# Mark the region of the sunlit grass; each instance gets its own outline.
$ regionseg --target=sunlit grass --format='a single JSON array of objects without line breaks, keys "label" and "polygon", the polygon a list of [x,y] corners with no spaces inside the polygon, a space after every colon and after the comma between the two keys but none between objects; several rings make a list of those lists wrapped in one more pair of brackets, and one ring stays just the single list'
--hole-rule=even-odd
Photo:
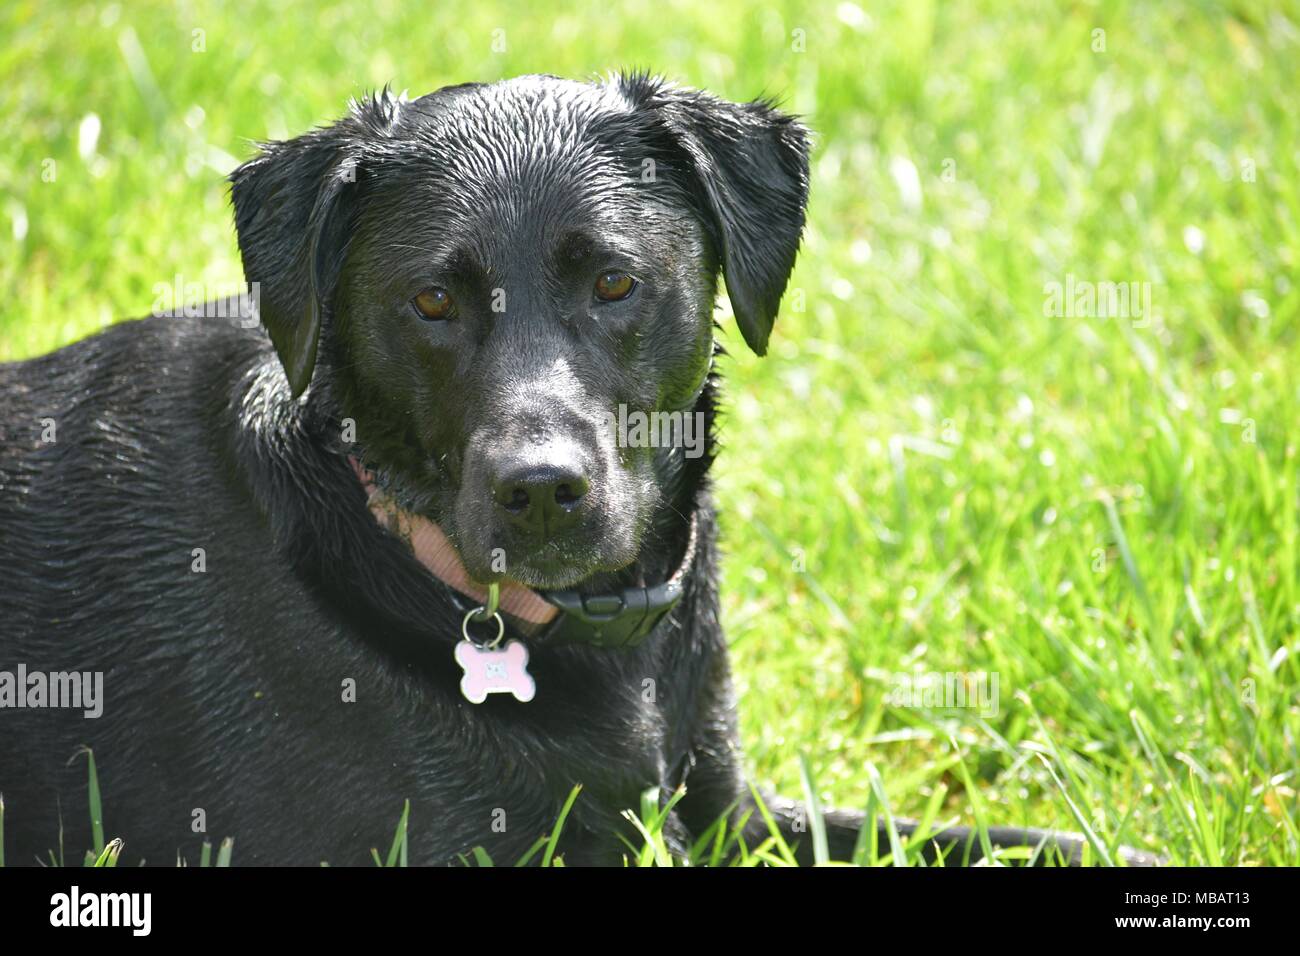
[{"label": "sunlit grass", "polygon": [[[729,6],[672,0],[518,9],[454,0],[440,4],[288,5],[9,3],[0,17],[0,360],[31,356],[150,309],[161,283],[227,283],[241,276],[222,177],[256,139],[292,135],[339,114],[347,97],[388,82],[417,94],[448,83],[545,71],[574,77],[642,65],[735,99],[777,93],[818,131],[808,237],[767,359],[750,357],[729,328],[728,405],[719,494],[726,540],[725,621],[734,649],[744,737],[759,778],[795,795],[814,777],[824,802],[948,821],[1058,826],[1091,833],[1098,858],[1123,843],[1156,849],[1180,864],[1300,863],[1297,829],[1297,421],[1300,230],[1300,116],[1295,83],[1300,19],[1295,4],[924,3]],[[901,706],[890,692],[912,671],[998,674],[997,713]],[[1052,316],[1046,286],[1069,280],[1149,283],[1153,314],[1137,318]],[[648,834],[629,859],[662,863],[651,807],[634,809]],[[768,863],[781,855],[770,845],[745,857]]]}]

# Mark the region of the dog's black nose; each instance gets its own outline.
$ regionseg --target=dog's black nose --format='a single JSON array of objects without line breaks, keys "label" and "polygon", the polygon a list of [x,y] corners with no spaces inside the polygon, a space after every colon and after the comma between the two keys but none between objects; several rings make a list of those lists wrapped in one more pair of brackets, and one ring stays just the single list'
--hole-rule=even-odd
[{"label": "dog's black nose", "polygon": [[513,462],[500,469],[492,482],[492,493],[497,506],[515,523],[538,532],[557,530],[574,519],[589,488],[589,480],[577,460],[563,460],[539,464],[534,462]]}]

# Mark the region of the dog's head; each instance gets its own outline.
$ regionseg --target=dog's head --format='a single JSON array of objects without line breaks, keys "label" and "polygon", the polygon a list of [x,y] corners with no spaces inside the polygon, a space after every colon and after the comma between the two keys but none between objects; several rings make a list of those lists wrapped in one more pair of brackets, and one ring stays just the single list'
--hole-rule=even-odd
[{"label": "dog's head", "polygon": [[340,122],[265,149],[232,175],[236,224],[247,280],[257,283],[261,316],[296,398],[317,375],[343,416],[355,420],[357,444],[392,498],[442,525],[477,581],[510,578],[536,587],[561,587],[632,563],[674,457],[690,454],[691,421],[653,413],[692,414],[708,376],[713,352],[713,311],[719,267],[745,342],[763,354],[801,237],[807,192],[807,135],[800,125],[763,102],[738,105],[638,74],[593,85],[540,76],[448,88],[408,103],[384,94],[362,101]]}]

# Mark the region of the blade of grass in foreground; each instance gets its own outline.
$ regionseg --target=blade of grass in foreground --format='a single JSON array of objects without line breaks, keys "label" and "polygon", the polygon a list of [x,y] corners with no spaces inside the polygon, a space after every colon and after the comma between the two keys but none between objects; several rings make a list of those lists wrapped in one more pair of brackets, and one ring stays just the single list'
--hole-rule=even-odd
[{"label": "blade of grass in foreground", "polygon": [[410,806],[410,802],[408,798],[404,804],[404,809],[398,824],[393,843],[388,854],[386,866],[390,868],[396,866],[407,867],[407,834]]},{"label": "blade of grass in foreground", "polygon": [[639,866],[657,865],[670,867],[674,865],[674,859],[663,835],[664,823],[675,805],[686,794],[683,787],[678,788],[663,807],[659,807],[658,801],[660,790],[656,787],[650,787],[641,793],[641,811],[640,816],[629,810],[623,811],[623,815],[643,837],[645,844],[641,849],[633,847],[629,841],[623,840]]},{"label": "blade of grass in foreground", "polygon": [[98,856],[92,865],[96,868],[112,868],[116,867],[119,855],[123,847],[123,841],[119,838],[115,838],[107,844],[103,851]]},{"label": "blade of grass in foreground", "polygon": [[[979,793],[971,777],[958,743],[956,739],[950,735],[949,742],[953,752],[959,756],[956,765],[971,807],[984,859],[990,863],[994,862],[995,858],[988,834],[987,820]],[[963,865],[969,865],[970,844],[964,848]]]},{"label": "blade of grass in foreground", "polygon": [[879,853],[877,819],[877,798],[874,790],[870,790],[864,816],[864,822],[858,833],[853,854],[853,862],[859,866],[866,866],[875,865],[879,859]]},{"label": "blade of grass in foreground", "polygon": [[771,839],[787,859],[793,859],[794,855],[788,844],[784,839],[779,829],[761,796],[751,782],[749,787],[756,806],[768,828],[771,835]]},{"label": "blade of grass in foreground", "polygon": [[1103,491],[1100,497],[1108,522],[1120,551],[1122,563],[1146,614],[1149,630],[1153,636],[1156,632],[1156,620],[1152,603],[1143,578],[1139,570],[1126,533],[1111,495]]},{"label": "blade of grass in foreground", "polygon": [[1145,721],[1135,709],[1130,712],[1130,721],[1137,735],[1141,747],[1151,765],[1155,767],[1164,779],[1166,786],[1166,792],[1172,795],[1171,803],[1182,821],[1187,833],[1191,835],[1195,844],[1200,851],[1202,864],[1209,860],[1210,853],[1203,841],[1203,834],[1187,810],[1188,798],[1179,785],[1163,756],[1153,745],[1149,737]]},{"label": "blade of grass in foreground", "polygon": [[799,755],[800,776],[808,817],[808,823],[811,833],[815,864],[821,865],[829,862],[829,850],[822,807],[814,785],[810,765],[806,753],[802,752]]},{"label": "blade of grass in foreground", "polygon": [[924,811],[909,840],[908,849],[913,855],[913,861],[921,865],[925,865],[924,854],[926,844],[935,830],[944,828],[949,824],[936,828],[935,822],[948,792],[947,784],[940,782],[932,791]]},{"label": "blade of grass in foreground", "polygon": [[1221,828],[1226,813],[1221,810],[1217,812],[1210,812],[1204,802],[1196,774],[1189,774],[1189,786],[1193,812],[1200,826],[1203,844],[1208,850],[1208,865],[1216,867],[1224,866],[1220,849],[1222,845],[1221,832],[1216,829],[1216,821]]},{"label": "blade of grass in foreground", "polygon": [[689,859],[693,865],[703,862],[706,866],[717,866],[724,860],[724,848],[728,840],[732,816],[737,806],[733,803],[702,833],[696,839],[689,850]]},{"label": "blade of grass in foreground", "polygon": [[1035,755],[1043,762],[1085,837],[1106,867],[1115,865],[1108,851],[1085,816],[1084,812],[1071,797],[1069,787],[1056,772],[1056,767],[1060,767],[1062,772],[1077,789],[1082,789],[1079,780],[1071,771],[1056,742],[1055,738],[1037,712],[1031,705],[1031,716],[1052,755],[1052,760],[1048,760],[1044,754],[1039,753]]},{"label": "blade of grass in foreground", "polygon": [[897,829],[889,803],[884,791],[883,780],[874,764],[868,760],[865,768],[872,791],[884,815],[887,833],[890,845],[893,866],[908,867],[909,861],[901,837]]},{"label": "blade of grass in foreground", "polygon": [[524,867],[529,865],[536,854],[540,852],[546,845],[548,840],[547,836],[538,837],[521,858],[513,865],[516,867]]},{"label": "blade of grass in foreground", "polygon": [[574,786],[562,809],[558,819],[544,850],[542,861],[542,866],[551,866],[564,823],[575,802],[582,788],[581,783]]},{"label": "blade of grass in foreground", "polygon": [[1111,866],[1115,865],[1105,846],[1097,836],[1082,811],[1071,797],[1065,784],[1057,774],[1051,762],[1042,753],[1037,755],[1051,776],[1081,831],[1105,866]]},{"label": "blade of grass in foreground", "polygon": [[88,795],[92,829],[92,840],[93,846],[88,855],[98,858],[103,852],[105,847],[103,824],[102,803],[96,765],[93,751],[88,747],[83,747],[78,750],[77,755],[85,754],[88,760]]},{"label": "blade of grass in foreground", "polygon": [[732,829],[732,833],[728,838],[727,845],[724,851],[724,855],[733,844],[738,855],[735,866],[751,866],[749,849],[744,838],[744,834],[749,823],[753,816],[753,809],[746,809],[741,813]]}]

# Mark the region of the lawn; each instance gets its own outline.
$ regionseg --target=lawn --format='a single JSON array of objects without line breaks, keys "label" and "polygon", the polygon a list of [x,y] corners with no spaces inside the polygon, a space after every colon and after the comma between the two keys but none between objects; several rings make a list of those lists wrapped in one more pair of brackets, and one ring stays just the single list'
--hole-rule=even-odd
[{"label": "lawn", "polygon": [[[1300,320],[1300,6],[1257,3],[838,3],[627,2],[509,5],[453,0],[429,4],[9,2],[0,26],[0,361],[36,355],[151,309],[161,284],[235,282],[241,275],[223,177],[251,152],[250,140],[292,136],[341,113],[347,98],[387,83],[416,95],[449,83],[544,71],[578,78],[621,67],[647,67],[736,100],[772,93],[817,130],[808,234],[767,359],[731,347],[719,489],[726,545],[725,608],[750,759],[759,779],[798,795],[803,753],[828,804],[865,807],[875,767],[896,813],[1092,830],[1101,842],[1157,849],[1177,864],[1300,864],[1297,800],[1300,720],[1300,555],[1297,548]],[[996,706],[954,707],[905,683],[923,674],[997,678]],[[1088,301],[1088,285],[1132,295]]]}]

